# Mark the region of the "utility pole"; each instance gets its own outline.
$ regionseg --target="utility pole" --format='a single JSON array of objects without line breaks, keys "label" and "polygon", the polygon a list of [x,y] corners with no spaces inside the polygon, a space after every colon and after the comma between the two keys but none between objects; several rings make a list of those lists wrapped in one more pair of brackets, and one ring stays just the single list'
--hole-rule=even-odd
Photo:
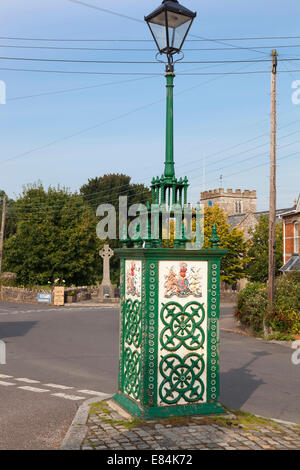
[{"label": "utility pole", "polygon": [[0,245],[0,275],[2,271],[2,262],[3,246],[4,236],[5,224],[6,212],[7,198],[5,193],[4,192],[3,199],[2,218],[1,228]]},{"label": "utility pole", "polygon": [[[276,111],[276,91],[277,69],[277,50],[272,50],[272,62],[271,85],[271,137],[270,160],[270,197],[269,220],[269,262],[268,285],[268,310],[270,314],[273,309],[275,286],[275,264],[276,234],[276,144],[276,132],[277,128]],[[268,334],[268,330],[264,324],[265,334]]]}]

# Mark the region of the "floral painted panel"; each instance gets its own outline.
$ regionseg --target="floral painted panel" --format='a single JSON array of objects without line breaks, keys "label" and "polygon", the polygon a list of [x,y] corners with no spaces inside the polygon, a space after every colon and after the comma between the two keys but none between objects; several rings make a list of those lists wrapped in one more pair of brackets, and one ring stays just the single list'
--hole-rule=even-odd
[{"label": "floral painted panel", "polygon": [[140,402],[141,386],[141,354],[142,332],[142,321],[141,282],[142,262],[139,260],[126,260],[125,267],[126,278],[125,287],[124,323],[124,329],[123,333],[124,343],[123,381],[123,392]]},{"label": "floral painted panel", "polygon": [[135,260],[127,260],[126,263],[126,296],[129,296],[139,298],[141,297],[141,261]]}]

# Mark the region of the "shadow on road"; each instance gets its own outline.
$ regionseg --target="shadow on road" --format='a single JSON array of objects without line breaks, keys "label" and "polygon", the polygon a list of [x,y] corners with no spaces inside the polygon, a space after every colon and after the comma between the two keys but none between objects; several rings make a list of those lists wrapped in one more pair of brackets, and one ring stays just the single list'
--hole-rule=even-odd
[{"label": "shadow on road", "polygon": [[0,322],[0,339],[4,339],[16,337],[25,336],[32,328],[36,326],[38,322],[36,321],[26,321],[22,322]]},{"label": "shadow on road", "polygon": [[265,383],[262,379],[256,377],[251,371],[250,366],[262,357],[268,356],[272,353],[262,351],[252,352],[252,355],[251,359],[239,368],[233,368],[226,372],[221,373],[220,382],[221,380],[221,402],[225,405],[233,409],[240,409],[247,401],[256,390],[257,388]]}]

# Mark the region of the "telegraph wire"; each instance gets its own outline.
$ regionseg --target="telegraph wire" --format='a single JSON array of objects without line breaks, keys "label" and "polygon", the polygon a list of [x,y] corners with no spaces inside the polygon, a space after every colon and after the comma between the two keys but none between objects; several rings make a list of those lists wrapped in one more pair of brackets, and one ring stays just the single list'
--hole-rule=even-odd
[{"label": "telegraph wire", "polygon": [[[0,48],[28,49],[56,50],[60,50],[65,51],[69,50],[90,51],[98,51],[121,52],[157,52],[157,49],[153,49],[147,48],[148,49],[136,48],[106,48],[84,47],[72,47],[50,46],[43,46],[11,45],[4,45],[0,44]],[[183,47],[183,51],[187,52],[210,51],[228,51],[235,52],[232,48],[194,48],[190,49]],[[300,48],[300,44],[296,45],[283,45],[271,46],[277,49],[284,48]],[[270,49],[270,46],[256,46],[256,49]],[[235,49],[242,50],[245,48],[239,48],[237,46]]]},{"label": "telegraph wire", "polygon": [[122,18],[131,20],[137,22],[143,23],[144,25],[144,20],[143,20],[129,16],[107,9],[87,3],[82,1],[76,0],[67,0],[70,1],[72,3],[78,4],[93,9],[103,12],[111,14]]},{"label": "telegraph wire", "polygon": [[[12,45],[4,44],[6,45],[0,44],[0,48],[28,49],[56,50],[69,51],[67,50],[90,51],[98,51],[121,52],[157,52],[157,49],[153,49],[147,48],[148,49],[136,48],[106,48],[84,47],[70,47],[52,46]],[[190,49],[183,47],[184,52],[212,51],[228,51],[235,52],[231,47],[227,48],[194,48]],[[300,48],[300,44],[296,45],[283,45],[271,46],[277,49],[284,48]],[[270,49],[270,46],[256,46],[256,49]],[[239,48],[237,46],[235,49],[242,50],[245,48]]]},{"label": "telegraph wire", "polygon": [[[41,58],[19,57],[10,57],[0,56],[0,60],[23,61],[46,62],[70,63],[97,64],[131,64],[136,65],[143,64],[153,64],[161,66],[161,62],[155,61],[133,61],[113,60],[71,59],[61,59]],[[177,65],[192,64],[228,64],[251,63],[270,63],[270,59],[234,59],[232,60],[201,60],[187,61],[187,60],[179,62]],[[279,62],[287,62],[300,61],[300,58],[285,58],[279,59]]]},{"label": "telegraph wire", "polygon": [[[37,216],[47,210],[47,214],[49,214],[49,208],[59,210],[60,207],[62,208],[63,206],[47,206],[45,205],[43,209],[29,212],[28,211],[24,218],[18,216],[18,220],[31,220],[31,216]],[[231,174],[223,176],[226,178],[247,172],[260,167],[265,166],[269,164],[269,162],[266,162],[250,167]],[[295,156],[299,156],[299,151],[291,154],[278,158],[279,162]],[[88,202],[84,203],[74,207],[74,211],[81,207],[88,207]],[[120,199],[118,197],[114,200],[106,201],[106,203],[111,203],[116,202]],[[214,178],[213,180],[208,181],[208,183],[214,182],[218,178]],[[140,203],[146,202],[148,200],[143,198]],[[146,190],[142,190],[140,194],[144,194]],[[194,180],[196,178],[190,178],[190,180]],[[136,193],[137,196],[140,193]],[[73,212],[70,209],[69,212]]]},{"label": "telegraph wire", "polygon": [[[140,107],[134,109],[125,113],[98,124],[82,129],[77,132],[59,139],[57,139],[42,146],[37,147],[31,150],[27,151],[5,160],[0,161],[0,165],[20,158],[28,155],[32,153],[49,147],[55,144],[92,130],[108,123],[113,122],[127,116],[139,111],[145,109],[161,102],[165,101],[165,98],[163,98],[158,100]],[[213,79],[208,81],[189,88],[176,93],[175,97],[176,96],[192,90],[206,83],[217,80],[219,77]]]},{"label": "telegraph wire", "polygon": [[38,93],[38,94],[19,96],[14,97],[10,98],[7,98],[7,101],[14,101],[32,98],[51,95],[61,94],[79,91],[90,89],[99,88],[103,87],[116,85],[130,83],[138,81],[145,80],[151,78],[151,76],[149,77],[144,77],[126,80],[119,81],[115,82],[111,82],[93,85],[89,86],[73,88],[61,90],[45,92]]},{"label": "telegraph wire", "polygon": [[[115,42],[126,42],[132,43],[137,42],[148,42],[153,43],[153,39],[107,39],[103,39],[95,38],[97,39],[82,38],[78,39],[70,38],[46,38],[18,37],[4,36],[0,36],[0,40],[30,41],[51,42]],[[226,38],[194,39],[187,39],[185,43],[192,42],[203,42],[226,41],[232,41],[255,40],[273,40],[300,39],[300,36],[273,36],[271,37],[252,37],[244,38],[246,37],[234,38]],[[268,46],[271,48],[273,46]]]},{"label": "telegraph wire", "polygon": [[[164,76],[164,73],[138,72],[107,72],[85,71],[76,71],[56,70],[34,69],[14,68],[4,67],[0,67],[0,70],[7,71],[23,72],[38,73],[48,73],[63,74],[96,75],[106,75],[129,76]],[[214,72],[192,73],[176,73],[176,76],[199,76],[218,75],[222,76],[229,75],[240,75],[263,74],[268,74],[271,72],[268,70],[259,70],[261,71],[237,72],[232,71],[228,72]],[[294,72],[292,73],[300,72],[300,68],[296,70],[281,70],[277,73],[287,73]]]},{"label": "telegraph wire", "polygon": [[[234,162],[228,165],[218,168],[218,170],[222,169],[238,164],[246,162],[244,161],[248,161],[251,159],[257,158],[261,156],[267,156],[269,152],[265,152],[252,156],[251,156],[237,162]],[[105,191],[95,192],[89,195],[89,198],[85,197],[86,202],[87,202],[91,203],[95,198],[96,200],[99,196],[103,196],[111,191],[109,189]],[[286,148],[286,147],[299,143],[299,139],[298,141],[292,142],[285,145],[282,145],[277,148],[281,149]],[[123,188],[121,187],[127,188],[123,191],[120,192],[120,195],[128,193],[128,183],[120,186],[119,189]],[[299,131],[297,131],[290,134],[280,137],[279,141],[280,140],[295,134],[299,133]],[[187,171],[186,174],[193,173],[194,173],[197,168]],[[142,184],[146,181],[149,181],[145,179],[144,179],[137,183],[131,183],[134,184]],[[30,208],[35,207],[37,208],[42,206],[38,205],[40,204],[35,204]],[[143,188],[141,192],[143,194],[146,190],[147,192],[147,188]],[[230,157],[232,158],[238,155],[242,155],[243,153],[244,152],[241,153]],[[113,202],[118,201],[118,197],[117,199],[109,201],[109,202]],[[221,159],[213,163],[218,163],[223,160]],[[213,170],[207,173],[212,173],[216,171],[218,171],[217,170]],[[53,207],[61,207],[59,206],[54,205],[56,206],[50,206]],[[247,172],[247,169],[242,170]],[[268,143],[264,144],[262,145],[268,145]],[[226,177],[229,176],[233,176],[231,175],[227,175]],[[196,178],[191,178],[192,180]],[[249,150],[253,150],[255,149],[251,149]],[[283,127],[287,127],[287,124],[286,126]],[[294,121],[297,122],[299,121]],[[213,181],[215,180],[210,180]],[[44,206],[47,207],[49,206]]]}]

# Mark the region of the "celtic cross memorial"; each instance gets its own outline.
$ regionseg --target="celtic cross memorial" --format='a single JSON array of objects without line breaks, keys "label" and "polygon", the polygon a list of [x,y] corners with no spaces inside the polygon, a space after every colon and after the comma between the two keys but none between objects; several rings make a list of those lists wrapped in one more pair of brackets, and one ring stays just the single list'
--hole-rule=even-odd
[{"label": "celtic cross memorial", "polygon": [[102,257],[103,261],[103,277],[102,282],[99,288],[99,298],[102,299],[109,298],[113,298],[114,296],[114,288],[112,284],[111,285],[110,274],[110,260],[114,254],[114,251],[110,248],[108,244],[105,244],[102,250],[99,251],[99,255]]}]

